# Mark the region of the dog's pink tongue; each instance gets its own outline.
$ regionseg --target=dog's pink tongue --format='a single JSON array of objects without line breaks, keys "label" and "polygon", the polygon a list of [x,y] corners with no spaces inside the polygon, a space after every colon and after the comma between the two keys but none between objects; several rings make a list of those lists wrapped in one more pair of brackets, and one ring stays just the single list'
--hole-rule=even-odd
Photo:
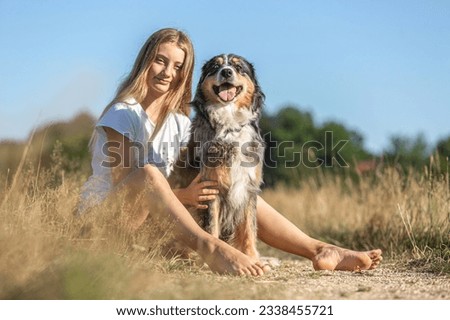
[{"label": "dog's pink tongue", "polygon": [[221,90],[219,93],[220,98],[225,101],[229,101],[233,100],[236,95],[236,87],[229,87],[231,88]]}]

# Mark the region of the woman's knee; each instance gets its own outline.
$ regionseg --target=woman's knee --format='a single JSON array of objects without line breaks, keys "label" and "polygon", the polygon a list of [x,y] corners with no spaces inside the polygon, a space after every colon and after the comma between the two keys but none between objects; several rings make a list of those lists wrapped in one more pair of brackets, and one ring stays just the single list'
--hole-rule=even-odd
[{"label": "woman's knee", "polygon": [[145,181],[151,185],[155,186],[157,185],[166,184],[167,182],[166,178],[164,176],[160,171],[160,170],[153,165],[149,164],[145,164],[141,169],[145,179]]}]

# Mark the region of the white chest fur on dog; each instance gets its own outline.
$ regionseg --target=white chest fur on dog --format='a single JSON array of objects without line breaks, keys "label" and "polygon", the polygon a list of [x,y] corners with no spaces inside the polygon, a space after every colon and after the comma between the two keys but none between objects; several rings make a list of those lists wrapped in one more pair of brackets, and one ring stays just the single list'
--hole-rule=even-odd
[{"label": "white chest fur on dog", "polygon": [[230,164],[230,173],[231,183],[227,198],[228,198],[232,207],[238,208],[248,201],[248,190],[249,186],[259,185],[257,170],[260,170],[259,165],[262,160],[263,154],[263,145],[258,139],[258,134],[250,122],[255,119],[252,111],[246,108],[238,108],[234,103],[226,105],[212,105],[207,107],[207,112],[214,126],[214,136],[211,142],[219,142],[225,144],[234,146],[234,154],[232,162]]}]

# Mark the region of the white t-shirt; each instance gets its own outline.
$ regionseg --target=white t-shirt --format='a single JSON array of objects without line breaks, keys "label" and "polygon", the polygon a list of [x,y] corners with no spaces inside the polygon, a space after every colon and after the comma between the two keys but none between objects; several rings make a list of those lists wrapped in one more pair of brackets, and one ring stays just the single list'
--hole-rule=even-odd
[{"label": "white t-shirt", "polygon": [[[178,113],[170,113],[159,131],[150,143],[149,140],[154,130],[155,126],[142,107],[136,100],[131,99],[123,103],[116,103],[100,118],[95,127],[97,137],[94,143],[91,166],[92,164],[93,174],[83,186],[81,192],[80,201],[78,209],[79,213],[100,203],[104,200],[113,187],[111,172],[111,166],[117,165],[120,159],[118,154],[111,157],[107,156],[107,137],[103,127],[109,127],[126,137],[132,142],[133,158],[132,167],[142,167],[146,164],[153,164],[168,178],[179,153],[180,147],[186,146],[190,135],[190,119],[185,115]],[[114,153],[114,145],[110,145],[110,151]]]}]

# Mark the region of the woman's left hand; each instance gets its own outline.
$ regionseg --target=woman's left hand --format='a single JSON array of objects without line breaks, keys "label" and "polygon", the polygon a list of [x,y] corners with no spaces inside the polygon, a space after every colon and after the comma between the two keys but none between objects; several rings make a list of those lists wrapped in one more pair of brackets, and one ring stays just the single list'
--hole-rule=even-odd
[{"label": "woman's left hand", "polygon": [[204,203],[208,201],[214,200],[219,193],[217,186],[218,185],[217,181],[210,180],[206,181],[200,181],[200,173],[191,183],[187,188],[181,189],[177,189],[173,190],[176,196],[177,196],[181,203],[187,206],[195,207],[197,209],[207,209],[208,205]]}]

